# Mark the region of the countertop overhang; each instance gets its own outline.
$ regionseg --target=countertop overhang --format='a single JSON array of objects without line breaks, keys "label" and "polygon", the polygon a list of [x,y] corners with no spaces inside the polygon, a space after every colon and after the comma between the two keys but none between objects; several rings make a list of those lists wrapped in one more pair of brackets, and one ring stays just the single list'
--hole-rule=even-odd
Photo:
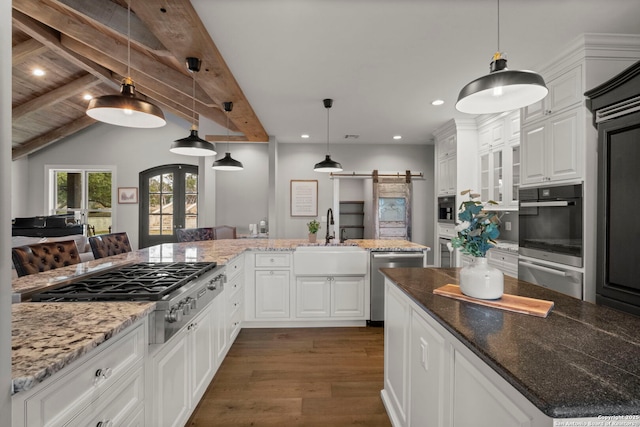
[{"label": "countertop overhang", "polygon": [[433,294],[433,289],[450,283],[459,284],[459,269],[410,268],[380,269],[383,273],[428,314],[443,326],[544,413],[553,418],[597,417],[601,415],[640,415],[640,318],[611,308],[582,301],[536,285],[505,276],[505,293],[553,301],[555,305],[548,317],[543,318],[486,307]]}]

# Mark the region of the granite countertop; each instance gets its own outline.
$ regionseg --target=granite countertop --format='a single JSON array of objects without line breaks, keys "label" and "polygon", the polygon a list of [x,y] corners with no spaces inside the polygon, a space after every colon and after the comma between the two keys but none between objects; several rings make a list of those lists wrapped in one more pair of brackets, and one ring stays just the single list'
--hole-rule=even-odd
[{"label": "granite countertop", "polygon": [[[156,303],[117,302],[63,303],[19,303],[20,300],[39,290],[80,279],[85,276],[139,262],[216,262],[220,265],[224,265],[246,250],[263,251],[292,251],[299,246],[312,245],[305,239],[231,239],[221,240],[157,245],[149,248],[18,278],[12,281],[15,302],[12,306],[12,373],[14,393],[29,389],[152,311]],[[349,240],[344,244],[359,246],[369,250],[376,248],[387,248],[395,250],[429,250],[426,246],[399,240]]]},{"label": "granite countertop", "polygon": [[555,305],[548,317],[543,318],[486,307],[433,294],[434,289],[449,283],[458,284],[458,269],[401,268],[397,269],[382,269],[383,273],[411,298],[544,413],[553,418],[596,417],[600,415],[640,415],[640,318],[611,308],[582,301],[505,275],[505,293],[553,301]]},{"label": "granite countertop", "polygon": [[12,305],[12,367],[13,393],[28,390],[132,324],[136,321],[148,315],[155,307],[155,303],[147,302],[89,303],[24,303]]},{"label": "granite countertop", "polygon": [[504,250],[507,251],[512,252],[516,254],[519,252],[519,246],[518,242],[509,241],[505,240],[498,240],[496,243],[496,249]]}]

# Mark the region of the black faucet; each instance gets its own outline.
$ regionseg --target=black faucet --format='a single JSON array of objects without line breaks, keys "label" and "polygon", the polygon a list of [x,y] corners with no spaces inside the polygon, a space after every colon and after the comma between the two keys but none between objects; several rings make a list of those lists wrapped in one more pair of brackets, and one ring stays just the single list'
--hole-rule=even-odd
[{"label": "black faucet", "polygon": [[327,214],[327,227],[325,239],[325,245],[329,244],[331,240],[335,238],[335,233],[330,234],[330,225],[334,225],[334,218],[332,208],[329,208]]}]

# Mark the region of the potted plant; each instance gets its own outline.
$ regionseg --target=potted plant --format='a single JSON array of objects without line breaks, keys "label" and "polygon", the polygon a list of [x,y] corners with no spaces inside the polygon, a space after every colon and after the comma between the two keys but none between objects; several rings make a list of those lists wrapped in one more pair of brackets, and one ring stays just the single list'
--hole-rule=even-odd
[{"label": "potted plant", "polygon": [[315,219],[314,219],[307,223],[307,225],[309,234],[308,235],[309,242],[314,243],[316,242],[316,236],[318,231],[320,227],[320,222],[319,222]]},{"label": "potted plant", "polygon": [[462,196],[468,195],[469,199],[461,203],[458,216],[460,221],[456,227],[457,235],[451,241],[453,248],[460,248],[462,253],[473,256],[473,262],[468,266],[463,267],[460,272],[460,289],[463,294],[473,297],[484,299],[496,299],[502,296],[504,288],[504,279],[501,271],[488,265],[486,257],[487,251],[496,245],[495,239],[499,236],[499,227],[500,220],[497,212],[486,209],[487,205],[496,205],[497,203],[490,200],[484,205],[479,199],[481,195],[473,193],[469,190],[461,192]]}]

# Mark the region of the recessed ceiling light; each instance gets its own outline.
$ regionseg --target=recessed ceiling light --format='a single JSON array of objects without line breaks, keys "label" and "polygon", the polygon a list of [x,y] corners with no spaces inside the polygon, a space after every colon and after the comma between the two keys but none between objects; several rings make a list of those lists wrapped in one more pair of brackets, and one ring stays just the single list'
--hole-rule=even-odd
[{"label": "recessed ceiling light", "polygon": [[84,100],[90,100],[94,97],[93,96],[89,94],[85,94],[83,97]]},{"label": "recessed ceiling light", "polygon": [[36,76],[44,76],[45,74],[44,70],[43,70],[39,68],[35,68],[37,69],[33,69],[32,73]]},{"label": "recessed ceiling light", "polygon": [[443,105],[444,103],[444,101],[440,99],[435,99],[437,100],[432,101],[432,105],[437,106]]},{"label": "recessed ceiling light", "polygon": [[301,138],[308,139],[310,136],[307,134],[303,134],[302,133]]},{"label": "recessed ceiling light", "polygon": [[392,137],[394,138],[392,139],[397,140],[399,140],[403,137],[400,135],[396,135]]}]

